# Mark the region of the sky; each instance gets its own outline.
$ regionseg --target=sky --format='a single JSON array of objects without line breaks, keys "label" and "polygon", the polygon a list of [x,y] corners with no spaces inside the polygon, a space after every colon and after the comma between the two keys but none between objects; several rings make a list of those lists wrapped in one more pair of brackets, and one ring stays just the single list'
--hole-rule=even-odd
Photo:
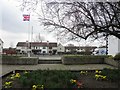
[{"label": "sky", "polygon": [[31,41],[31,40],[32,26],[33,28],[33,38],[32,40],[35,40],[37,35],[40,33],[40,37],[41,36],[45,37],[45,40],[48,41],[55,42],[56,40],[55,35],[54,35],[51,33],[48,34],[44,29],[44,28],[40,26],[36,19],[33,15],[30,15],[30,21],[23,21],[23,14],[28,14],[28,12],[24,12],[20,11],[20,6],[19,8],[17,3],[18,2],[16,2],[12,0],[2,0],[1,2],[0,0],[1,6],[0,12],[1,14],[0,13],[1,17],[0,26],[1,24],[0,31],[0,38],[3,40],[4,44],[4,48],[11,47],[9,46],[15,47],[18,41],[19,42],[24,42],[28,40]]},{"label": "sky", "polygon": [[[30,21],[23,21],[23,14],[28,14],[28,12],[22,12],[19,7],[17,2],[14,1],[16,0],[0,0],[1,5],[0,6],[0,38],[3,40],[4,44],[4,48],[12,47],[16,47],[16,44],[19,42],[26,42],[27,40],[31,41],[32,29],[33,31],[32,41],[35,40],[37,35],[40,34],[40,36],[44,37],[46,39],[43,41],[56,42],[57,42],[57,38],[53,33],[47,32],[48,31],[44,30],[44,27],[40,26],[39,22],[37,20],[38,17],[34,16],[34,14],[30,14]],[[88,43],[87,41],[83,41],[78,43],[83,46],[86,45],[91,45],[95,46],[95,45],[97,46],[102,44],[97,41],[91,43],[91,42]],[[64,43],[62,44],[67,45],[69,43],[79,44],[77,43],[79,42],[75,42],[71,41],[71,42]],[[33,30],[32,28],[33,26]]]}]

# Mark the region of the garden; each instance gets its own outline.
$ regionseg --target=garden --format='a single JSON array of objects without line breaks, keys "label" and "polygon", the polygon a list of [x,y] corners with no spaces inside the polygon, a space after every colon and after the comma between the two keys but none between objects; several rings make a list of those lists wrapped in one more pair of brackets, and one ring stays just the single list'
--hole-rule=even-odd
[{"label": "garden", "polygon": [[3,78],[3,82],[2,80],[3,85],[3,89],[6,88],[19,88],[26,89],[28,88],[34,90],[42,90],[48,88],[48,89],[51,88],[113,88],[117,89],[118,88],[118,84],[120,80],[120,71],[117,69],[110,69],[106,68],[102,70],[86,71],[74,71],[58,70],[43,70],[25,71],[17,71],[14,73],[8,75],[4,77]]}]

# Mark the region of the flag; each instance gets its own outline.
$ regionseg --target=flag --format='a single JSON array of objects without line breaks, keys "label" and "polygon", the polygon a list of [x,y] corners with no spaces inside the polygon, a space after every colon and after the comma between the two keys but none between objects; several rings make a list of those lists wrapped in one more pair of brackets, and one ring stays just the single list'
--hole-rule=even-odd
[{"label": "flag", "polygon": [[29,21],[30,19],[30,15],[23,15],[23,21]]}]

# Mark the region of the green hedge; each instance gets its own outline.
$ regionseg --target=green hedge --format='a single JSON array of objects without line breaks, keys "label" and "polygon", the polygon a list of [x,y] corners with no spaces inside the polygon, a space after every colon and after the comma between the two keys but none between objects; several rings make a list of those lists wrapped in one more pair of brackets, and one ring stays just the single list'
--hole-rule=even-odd
[{"label": "green hedge", "polygon": [[114,56],[114,60],[120,60],[120,53],[119,53]]},{"label": "green hedge", "polygon": [[62,63],[65,64],[97,64],[104,63],[104,59],[110,56],[107,55],[95,55],[97,56],[91,55],[80,55],[82,56],[78,55],[64,55],[62,58]]},{"label": "green hedge", "polygon": [[28,57],[24,58],[23,58],[19,56],[15,56],[3,55],[2,58],[2,64],[6,64],[19,65],[32,65],[36,64],[34,65],[38,64],[38,59],[36,58],[26,58]]},{"label": "green hedge", "polygon": [[113,81],[120,81],[120,70],[118,69],[112,69],[104,68],[101,73],[102,75],[107,76],[107,79]]}]

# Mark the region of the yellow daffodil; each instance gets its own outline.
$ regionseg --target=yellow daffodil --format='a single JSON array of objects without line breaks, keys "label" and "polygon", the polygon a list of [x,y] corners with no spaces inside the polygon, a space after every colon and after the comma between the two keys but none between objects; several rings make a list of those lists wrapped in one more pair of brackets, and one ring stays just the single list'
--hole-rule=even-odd
[{"label": "yellow daffodil", "polygon": [[71,79],[70,82],[72,83],[76,83],[77,81],[73,79]]},{"label": "yellow daffodil", "polygon": [[4,87],[5,88],[11,88],[12,86],[12,82],[8,81],[10,82],[5,82]]},{"label": "yellow daffodil", "polygon": [[83,74],[83,71],[81,71],[80,74]]},{"label": "yellow daffodil", "polygon": [[20,77],[20,74],[18,73],[16,73],[15,77],[18,78]]},{"label": "yellow daffodil", "polygon": [[71,79],[70,82],[73,83],[73,79]]},{"label": "yellow daffodil", "polygon": [[99,75],[101,72],[102,71],[98,71]]},{"label": "yellow daffodil", "polygon": [[98,69],[97,71],[96,69],[95,73],[99,73]]},{"label": "yellow daffodil", "polygon": [[42,90],[44,87],[44,85],[42,85],[41,88]]},{"label": "yellow daffodil", "polygon": [[37,85],[33,85],[32,88],[32,90],[36,90],[37,89]]},{"label": "yellow daffodil", "polygon": [[5,82],[5,85],[9,85],[13,83],[11,82]]},{"label": "yellow daffodil", "polygon": [[80,74],[87,74],[87,71],[81,71]]},{"label": "yellow daffodil", "polygon": [[95,76],[96,80],[98,80],[100,76],[101,75],[96,74]]},{"label": "yellow daffodil", "polygon": [[103,76],[103,79],[106,79],[106,76]]},{"label": "yellow daffodil", "polygon": [[14,79],[16,77],[12,76],[11,75],[10,79]]},{"label": "yellow daffodil", "polygon": [[35,85],[33,85],[32,88],[37,88],[37,86]]},{"label": "yellow daffodil", "polygon": [[76,80],[73,80],[74,83],[76,83]]},{"label": "yellow daffodil", "polygon": [[29,72],[25,71],[24,73],[27,74]]}]

